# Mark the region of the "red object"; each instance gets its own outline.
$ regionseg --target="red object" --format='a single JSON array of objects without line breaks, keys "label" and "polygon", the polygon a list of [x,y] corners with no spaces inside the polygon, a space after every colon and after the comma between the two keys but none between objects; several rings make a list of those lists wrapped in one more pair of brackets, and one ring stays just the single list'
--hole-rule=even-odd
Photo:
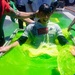
[{"label": "red object", "polygon": [[38,35],[45,34],[49,33],[48,32],[48,28],[39,28],[38,31]]},{"label": "red object", "polygon": [[4,0],[0,0],[0,20],[1,18],[4,13],[4,11],[10,12],[10,5]]}]

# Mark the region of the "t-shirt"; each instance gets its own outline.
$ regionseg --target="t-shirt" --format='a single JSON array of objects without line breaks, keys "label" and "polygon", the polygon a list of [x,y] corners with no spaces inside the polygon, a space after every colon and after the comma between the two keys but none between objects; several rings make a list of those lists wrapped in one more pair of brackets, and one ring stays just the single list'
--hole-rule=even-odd
[{"label": "t-shirt", "polygon": [[10,8],[9,4],[4,0],[0,0],[0,20],[1,18],[4,13],[4,11],[10,12],[8,11],[10,11],[9,7]]},{"label": "t-shirt", "polygon": [[63,35],[60,27],[56,24],[52,22],[48,22],[46,26],[45,26],[38,22],[34,22],[36,23],[29,24],[26,28],[23,35],[21,35],[27,37],[31,40],[31,44],[36,46],[40,45],[41,42],[52,43],[54,44],[55,42],[55,40],[58,36]]}]

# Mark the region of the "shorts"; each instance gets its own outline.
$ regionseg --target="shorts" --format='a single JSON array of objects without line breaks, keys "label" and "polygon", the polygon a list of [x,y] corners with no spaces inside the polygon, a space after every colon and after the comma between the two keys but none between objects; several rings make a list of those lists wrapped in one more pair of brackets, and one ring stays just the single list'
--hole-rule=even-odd
[{"label": "shorts", "polygon": [[2,45],[6,42],[5,41],[4,37],[0,37],[0,46],[4,46]]},{"label": "shorts", "polygon": [[3,45],[5,42],[4,33],[2,32],[0,36],[0,46],[4,46]]}]

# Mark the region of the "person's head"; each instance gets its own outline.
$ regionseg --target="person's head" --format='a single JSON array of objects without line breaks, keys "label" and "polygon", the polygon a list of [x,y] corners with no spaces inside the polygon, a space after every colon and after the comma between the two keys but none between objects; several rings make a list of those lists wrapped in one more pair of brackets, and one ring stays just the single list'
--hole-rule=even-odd
[{"label": "person's head", "polygon": [[49,17],[50,17],[52,13],[52,8],[47,4],[46,3],[42,4],[39,8],[39,16],[40,20],[42,23],[46,23],[49,19]]}]

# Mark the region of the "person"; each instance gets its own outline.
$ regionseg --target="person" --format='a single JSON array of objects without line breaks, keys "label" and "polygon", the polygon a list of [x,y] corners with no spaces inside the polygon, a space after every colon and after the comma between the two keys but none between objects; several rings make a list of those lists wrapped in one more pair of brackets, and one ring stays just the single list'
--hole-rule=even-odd
[{"label": "person", "polygon": [[[32,12],[38,11],[39,7],[44,3],[48,4],[50,7],[51,4],[55,4],[53,3],[58,1],[56,0],[51,1],[53,0],[25,0],[26,11],[29,12],[33,11]],[[36,18],[31,18],[32,20],[37,21],[38,21],[38,18],[34,17]],[[26,2],[27,2],[27,3],[26,4]]]},{"label": "person", "polygon": [[68,43],[67,39],[63,36],[61,29],[58,24],[56,24],[52,22],[51,23],[49,19],[50,17],[54,11],[56,7],[56,5],[54,9],[54,6],[52,10],[50,6],[49,8],[49,5],[45,4],[42,4],[39,8],[39,12],[38,10],[39,14],[39,18],[38,22],[32,23],[27,26],[23,34],[18,40],[11,44],[7,46],[1,47],[0,48],[0,52],[5,52],[14,47],[18,45],[21,45],[25,43],[28,38],[31,42],[29,43],[35,47],[38,47],[42,42],[46,42],[47,44],[48,40],[51,44],[55,44],[55,39],[57,38],[58,39],[60,44],[63,45],[67,44]]},{"label": "person", "polygon": [[[26,4],[26,0],[15,0],[15,4],[18,10],[24,12],[26,12],[26,7],[25,2]],[[30,23],[35,22],[29,18],[26,18],[22,20],[18,19],[19,27],[21,29],[23,29],[24,28],[23,23],[24,22],[26,22],[26,25]]]},{"label": "person", "polygon": [[3,23],[4,19],[3,17],[2,19],[3,16],[8,15],[14,18],[18,18],[22,20],[29,17],[34,17],[36,13],[37,14],[39,13],[37,12],[21,12],[16,10],[16,11],[12,8],[10,6],[5,0],[0,0],[0,46],[2,46],[5,42],[4,33],[3,29],[3,25],[4,21]]},{"label": "person", "polygon": [[31,12],[32,11],[33,12],[38,10],[38,0],[25,0],[26,12]]},{"label": "person", "polygon": [[[24,0],[24,3],[26,8],[26,12],[36,12],[38,9],[38,1],[40,0]],[[34,18],[31,18],[31,19],[35,21]]]},{"label": "person", "polygon": [[75,23],[75,17],[69,26],[68,29],[69,32],[71,29],[71,28]]}]

